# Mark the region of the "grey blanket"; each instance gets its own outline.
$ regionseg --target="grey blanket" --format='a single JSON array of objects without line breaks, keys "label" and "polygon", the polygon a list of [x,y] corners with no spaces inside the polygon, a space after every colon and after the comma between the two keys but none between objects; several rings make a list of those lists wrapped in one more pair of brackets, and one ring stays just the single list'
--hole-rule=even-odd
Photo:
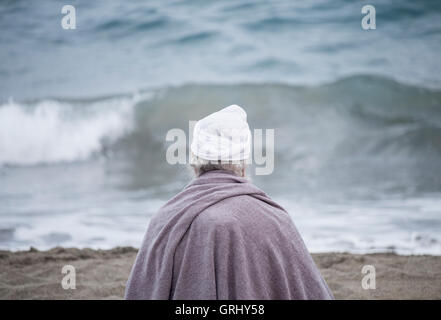
[{"label": "grey blanket", "polygon": [[249,181],[226,172],[217,170],[208,172],[193,181],[181,192],[165,204],[151,220],[127,282],[125,299],[333,299],[332,294],[319,272],[287,212]]}]

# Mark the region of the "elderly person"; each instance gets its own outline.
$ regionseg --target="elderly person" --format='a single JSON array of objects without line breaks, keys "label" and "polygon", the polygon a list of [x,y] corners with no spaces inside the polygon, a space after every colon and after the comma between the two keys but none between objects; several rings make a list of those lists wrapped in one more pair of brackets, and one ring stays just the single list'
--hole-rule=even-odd
[{"label": "elderly person", "polygon": [[212,114],[196,123],[191,148],[193,166],[196,178],[178,194],[166,203],[152,219],[136,259],[126,286],[125,299],[333,299],[332,294],[313,261],[288,213],[264,193],[245,178],[246,160],[250,157],[251,137],[244,110],[237,105],[233,105]]}]

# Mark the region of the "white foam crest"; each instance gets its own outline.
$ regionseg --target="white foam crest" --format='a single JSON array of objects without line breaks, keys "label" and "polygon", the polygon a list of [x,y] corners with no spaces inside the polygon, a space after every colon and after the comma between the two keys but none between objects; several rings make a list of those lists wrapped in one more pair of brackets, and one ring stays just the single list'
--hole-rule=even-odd
[{"label": "white foam crest", "polygon": [[12,100],[0,106],[0,164],[32,165],[41,163],[70,162],[89,158],[92,154],[101,150],[103,141],[110,143],[114,141],[132,130],[133,107],[140,97],[131,98],[114,98],[86,104],[76,104],[51,100],[44,100],[32,105],[20,104]]}]

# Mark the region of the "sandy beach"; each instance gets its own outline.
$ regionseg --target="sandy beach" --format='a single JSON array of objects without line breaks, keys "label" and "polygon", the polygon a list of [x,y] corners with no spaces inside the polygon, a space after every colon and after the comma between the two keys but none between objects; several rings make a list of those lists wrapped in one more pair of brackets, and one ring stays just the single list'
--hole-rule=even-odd
[{"label": "sandy beach", "polygon": [[[0,299],[122,299],[127,278],[136,255],[137,249],[130,247],[119,247],[109,250],[101,250],[66,248],[57,247],[48,251],[38,251],[34,249],[16,252],[0,251]],[[314,259],[337,299],[441,299],[441,257],[424,255],[418,256],[403,256],[387,253],[362,255],[343,253],[312,254]],[[376,272],[376,290],[364,290],[360,284],[364,275],[361,272],[363,265],[374,265]],[[62,279],[65,275],[61,272],[63,265],[71,265],[75,267],[76,275],[76,290],[64,290],[61,286]]]}]

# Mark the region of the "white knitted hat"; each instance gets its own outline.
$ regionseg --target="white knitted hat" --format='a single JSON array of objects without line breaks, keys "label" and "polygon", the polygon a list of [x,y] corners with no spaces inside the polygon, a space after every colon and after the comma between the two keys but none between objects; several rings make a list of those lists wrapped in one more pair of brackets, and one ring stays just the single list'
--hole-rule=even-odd
[{"label": "white knitted hat", "polygon": [[213,161],[213,160],[230,161],[246,160],[250,157],[251,149],[251,133],[247,121],[247,114],[239,105],[231,105],[200,120],[195,124],[191,149],[194,155],[202,159]]}]

